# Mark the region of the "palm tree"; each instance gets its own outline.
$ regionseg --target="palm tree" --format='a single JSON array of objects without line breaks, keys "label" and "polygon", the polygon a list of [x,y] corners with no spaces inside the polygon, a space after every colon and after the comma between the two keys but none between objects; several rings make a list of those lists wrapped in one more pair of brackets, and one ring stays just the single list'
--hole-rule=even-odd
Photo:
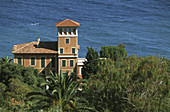
[{"label": "palm tree", "polygon": [[11,63],[13,59],[12,58],[7,56],[8,57],[4,57],[0,59],[0,64],[3,65],[5,63]]},{"label": "palm tree", "polygon": [[46,77],[46,82],[42,83],[41,86],[45,88],[46,88],[44,92],[34,92],[30,93],[27,95],[32,102],[32,103],[36,104],[33,109],[51,108],[57,107],[62,108],[63,111],[72,111],[89,110],[93,109],[87,106],[88,104],[88,102],[82,98],[77,97],[78,92],[79,92],[78,88],[79,88],[83,85],[79,84],[83,81],[76,81],[73,79],[74,73],[66,74],[63,74],[61,70],[60,74],[53,74],[50,70],[51,75],[47,76]]}]

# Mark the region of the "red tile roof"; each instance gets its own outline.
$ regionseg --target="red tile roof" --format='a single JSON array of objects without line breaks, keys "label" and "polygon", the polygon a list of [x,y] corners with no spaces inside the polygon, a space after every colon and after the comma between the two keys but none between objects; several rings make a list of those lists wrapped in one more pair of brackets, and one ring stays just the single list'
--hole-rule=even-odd
[{"label": "red tile roof", "polygon": [[38,46],[37,47],[37,42],[32,42],[26,43],[15,45],[13,46],[12,53],[15,54],[19,53],[28,54],[39,54],[37,53],[41,54],[44,53],[44,54],[48,53],[49,54],[56,54],[58,53],[57,48],[58,50],[57,45],[58,47],[57,42],[58,41],[54,42],[42,42],[44,41],[40,42]]},{"label": "red tile roof", "polygon": [[73,21],[69,19],[68,19],[61,21],[57,23],[56,24],[57,27],[76,27],[80,26],[80,23]]}]

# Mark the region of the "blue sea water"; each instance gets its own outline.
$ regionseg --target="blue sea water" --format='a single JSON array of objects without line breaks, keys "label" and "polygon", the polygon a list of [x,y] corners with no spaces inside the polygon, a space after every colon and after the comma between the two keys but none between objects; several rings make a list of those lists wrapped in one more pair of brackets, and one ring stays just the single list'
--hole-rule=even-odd
[{"label": "blue sea water", "polygon": [[139,56],[145,56],[152,55],[165,57],[170,59],[170,0],[0,0],[0,58],[6,56],[14,57],[11,53],[13,45],[32,41],[36,41],[39,36],[42,41],[57,41],[57,29],[54,24],[65,19],[70,19],[79,22],[81,25],[79,29],[79,43],[81,47],[79,51],[79,57],[85,57],[87,50],[87,46],[92,47],[99,52],[101,46],[105,46],[112,45],[116,46],[120,43],[124,43],[126,47],[126,51],[128,52],[128,56],[133,54]]}]

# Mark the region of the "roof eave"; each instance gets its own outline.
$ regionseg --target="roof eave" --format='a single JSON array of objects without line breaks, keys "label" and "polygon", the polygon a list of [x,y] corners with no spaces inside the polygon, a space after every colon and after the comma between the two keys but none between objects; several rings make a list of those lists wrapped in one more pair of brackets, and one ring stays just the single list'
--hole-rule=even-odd
[{"label": "roof eave", "polygon": [[16,53],[12,52],[12,54],[42,54],[40,55],[45,54],[58,54],[58,52],[56,53]]}]

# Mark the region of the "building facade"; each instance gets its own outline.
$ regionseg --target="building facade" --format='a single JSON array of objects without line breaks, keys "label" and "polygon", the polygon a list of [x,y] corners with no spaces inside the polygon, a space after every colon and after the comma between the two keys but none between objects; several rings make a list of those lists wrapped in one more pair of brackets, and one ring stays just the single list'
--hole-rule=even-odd
[{"label": "building facade", "polygon": [[15,45],[13,47],[12,52],[14,55],[14,63],[17,63],[25,66],[26,67],[33,67],[39,70],[39,74],[40,73],[47,75],[48,75],[50,70],[54,73],[54,72],[58,73],[62,70],[63,73],[69,72],[73,71],[78,73],[76,74],[82,79],[81,74],[83,63],[86,60],[83,58],[78,58],[78,50],[80,49],[80,45],[78,45],[78,27],[81,25],[77,22],[67,19],[56,23],[56,25],[55,25],[58,29],[57,35],[58,41],[47,41],[49,42],[44,41],[40,41],[39,37],[37,41],[26,43]]}]

